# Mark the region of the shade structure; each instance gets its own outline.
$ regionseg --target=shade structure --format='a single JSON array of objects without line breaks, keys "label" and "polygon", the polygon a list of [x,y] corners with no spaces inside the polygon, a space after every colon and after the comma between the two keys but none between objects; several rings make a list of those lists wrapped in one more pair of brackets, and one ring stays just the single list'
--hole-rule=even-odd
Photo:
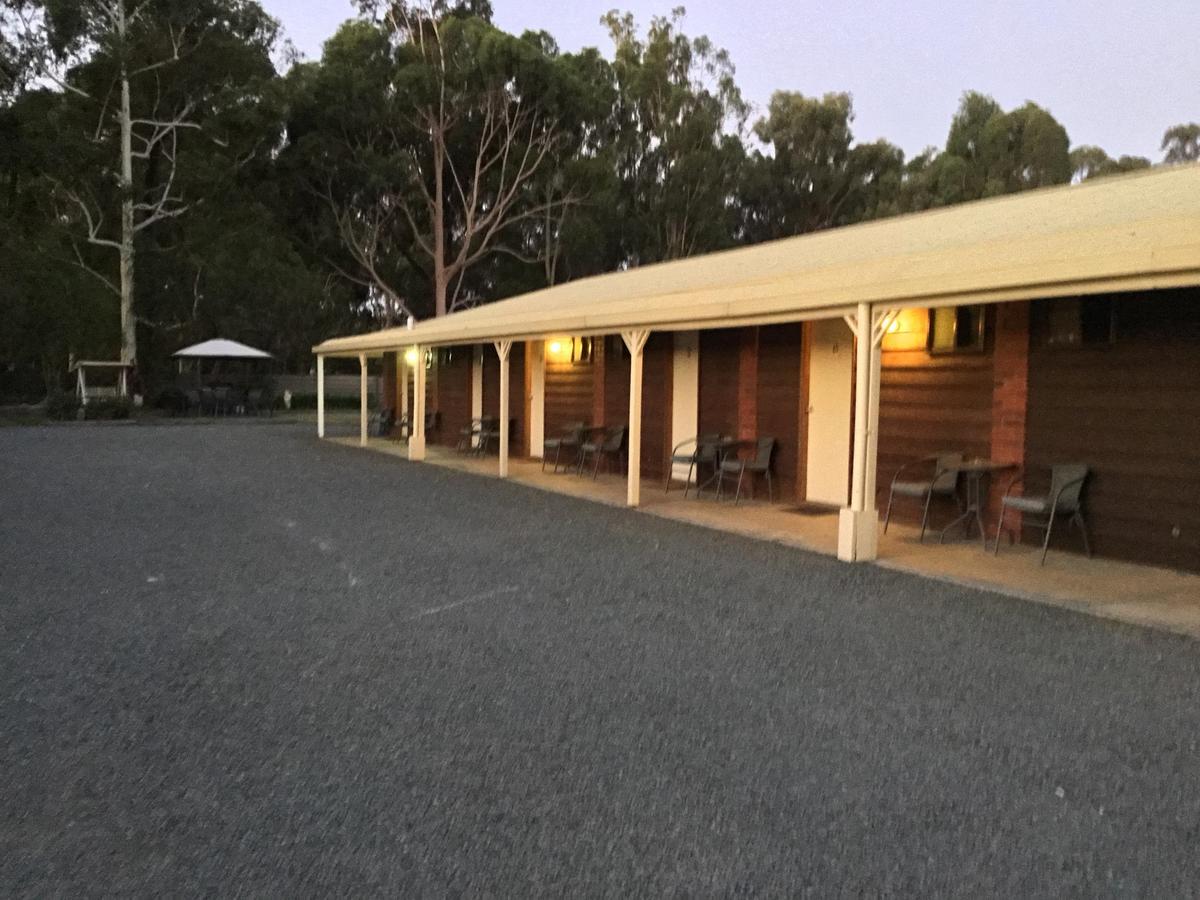
[{"label": "shade structure", "polygon": [[838,317],[864,303],[889,307],[973,304],[1200,284],[1200,165],[1181,165],[1001,197],[586,278],[402,328],[330,339],[313,348],[317,354],[334,356],[375,355],[404,346],[483,342],[503,338],[522,340],[554,334],[605,334],[631,329],[683,330]]},{"label": "shade structure", "polygon": [[172,355],[177,358],[212,359],[272,359],[272,355],[266,352],[232,340],[221,338],[215,338],[181,349]]}]

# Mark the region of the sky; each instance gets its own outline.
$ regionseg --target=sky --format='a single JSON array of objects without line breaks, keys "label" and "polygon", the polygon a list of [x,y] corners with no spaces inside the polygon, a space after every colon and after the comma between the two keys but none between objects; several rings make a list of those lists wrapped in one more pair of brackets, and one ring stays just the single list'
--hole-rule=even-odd
[{"label": "sky", "polygon": [[[513,33],[540,28],[551,33],[565,52],[596,45],[608,54],[610,44],[599,19],[608,9],[630,10],[642,25],[682,3],[687,9],[684,30],[690,36],[706,35],[730,52],[744,96],[761,112],[775,89],[813,95],[846,90],[854,96],[856,138],[865,142],[885,137],[913,156],[929,145],[942,146],[961,93],[971,88],[991,95],[1007,109],[1031,99],[1046,108],[1067,128],[1073,145],[1097,144],[1111,155],[1134,154],[1160,161],[1161,134],[1172,125],[1200,119],[1200,0],[981,0],[974,2],[843,0],[566,0],[493,0],[495,24]],[[318,59],[322,44],[354,10],[350,0],[260,0],[282,24],[288,37],[307,58]]]}]

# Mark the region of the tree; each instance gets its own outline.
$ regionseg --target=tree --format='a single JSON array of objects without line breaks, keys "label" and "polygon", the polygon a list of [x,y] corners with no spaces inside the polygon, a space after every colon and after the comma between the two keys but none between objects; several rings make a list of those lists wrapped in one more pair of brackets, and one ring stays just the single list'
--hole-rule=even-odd
[{"label": "tree", "polygon": [[852,132],[853,110],[850,94],[830,93],[819,99],[790,92],[776,92],[771,98],[767,116],[755,123],[755,135],[772,150],[771,155],[756,154],[744,200],[752,210],[746,222],[746,239],[757,240],[794,235],[898,212],[898,196],[903,168],[903,151],[885,141],[855,145]]},{"label": "tree", "polygon": [[[118,274],[115,279],[75,242],[73,246],[76,262],[119,298],[121,360],[137,362],[137,313],[135,307],[135,258],[143,232],[184,215],[197,201],[185,195],[180,163],[194,134],[222,145],[229,142],[215,125],[223,110],[234,110],[248,99],[243,84],[273,75],[268,53],[275,37],[275,24],[253,0],[45,0],[24,4],[25,39],[44,48],[37,74],[57,85],[63,92],[62,120],[73,135],[87,134],[88,148],[79,143],[67,150],[55,178],[59,218],[81,228],[85,245],[117,256]],[[116,206],[117,227],[110,226]]]},{"label": "tree", "polygon": [[1164,153],[1164,162],[1169,164],[1195,161],[1200,160],[1200,124],[1195,123],[1177,125],[1170,128],[1164,133],[1161,148]]},{"label": "tree", "polygon": [[730,245],[734,241],[737,191],[746,154],[740,136],[749,110],[734,80],[734,67],[727,53],[705,37],[690,39],[680,31],[685,10],[680,6],[668,18],[654,17],[644,40],[640,38],[632,14],[611,12],[602,19],[613,41],[617,95],[613,113],[614,154],[621,194],[621,216],[624,223],[622,249],[623,264],[628,265],[684,257]]},{"label": "tree", "polygon": [[412,311],[393,277],[409,267],[429,276],[435,316],[478,301],[468,279],[472,269],[507,248],[503,240],[517,225],[553,214],[577,199],[569,193],[538,197],[531,190],[539,173],[549,165],[565,137],[556,92],[570,93],[569,74],[535,42],[518,40],[489,24],[487,4],[383,3],[364,4],[373,16],[373,23],[350,25],[327,50],[331,72],[317,74],[317,89],[328,102],[332,81],[372,98],[373,111],[361,109],[362,96],[353,96],[349,127],[335,127],[310,140],[310,151],[322,141],[325,166],[319,189],[328,204],[339,234],[358,271],[345,273],[387,298],[395,309]]},{"label": "tree", "polygon": [[1101,147],[1084,145],[1071,150],[1070,159],[1074,181],[1083,181],[1091,178],[1123,173],[1151,167],[1151,161],[1145,158],[1125,155],[1113,160]]}]

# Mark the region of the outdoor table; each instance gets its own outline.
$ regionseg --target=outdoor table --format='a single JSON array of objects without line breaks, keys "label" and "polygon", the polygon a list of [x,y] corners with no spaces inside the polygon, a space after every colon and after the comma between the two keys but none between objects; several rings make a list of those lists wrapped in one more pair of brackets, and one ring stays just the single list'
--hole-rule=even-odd
[{"label": "outdoor table", "polygon": [[728,456],[728,454],[747,442],[746,440],[727,436],[723,436],[716,440],[698,441],[697,446],[697,456],[701,455],[704,449],[711,448],[714,453],[714,463],[713,474],[702,484],[697,483],[696,494],[698,499],[704,489],[714,484],[719,478],[722,464]]},{"label": "outdoor table", "polygon": [[973,459],[947,466],[947,470],[956,471],[965,480],[967,501],[965,511],[941,531],[940,542],[944,543],[947,533],[960,524],[963,526],[964,538],[969,538],[973,523],[978,526],[983,548],[987,549],[986,534],[983,516],[982,482],[987,477],[995,473],[1016,468],[1016,464],[999,462],[986,459]]}]

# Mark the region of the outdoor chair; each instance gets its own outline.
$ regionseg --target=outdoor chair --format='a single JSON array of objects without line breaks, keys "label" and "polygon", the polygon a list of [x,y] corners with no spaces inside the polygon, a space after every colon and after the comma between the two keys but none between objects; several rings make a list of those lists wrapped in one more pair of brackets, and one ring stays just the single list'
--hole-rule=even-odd
[{"label": "outdoor chair", "polygon": [[615,459],[619,462],[625,452],[628,430],[628,426],[624,425],[606,429],[602,434],[585,441],[580,444],[577,466],[577,474],[582,475],[584,467],[590,457],[594,462],[592,478],[596,479],[602,458]]},{"label": "outdoor chair", "polygon": [[476,417],[471,419],[469,424],[461,428],[459,432],[459,439],[456,445],[456,452],[462,453],[466,453],[477,448],[479,442],[477,438],[481,433],[483,425],[483,418]]},{"label": "outdoor chair", "polygon": [[716,466],[716,444],[721,438],[716,434],[704,434],[682,441],[673,448],[667,470],[664,485],[664,492],[668,494],[675,465],[687,465],[688,469],[684,487],[684,499],[686,497],[694,475],[698,486],[699,480],[699,468],[705,464]]},{"label": "outdoor chair", "polygon": [[213,389],[214,401],[214,410],[216,415],[228,415],[230,407],[230,388],[226,386],[221,386]]},{"label": "outdoor chair", "polygon": [[721,461],[718,471],[716,496],[719,501],[723,490],[724,481],[727,476],[737,475],[737,484],[734,501],[735,506],[739,501],[743,483],[747,474],[751,475],[749,483],[750,495],[753,500],[753,479],[755,475],[763,475],[767,483],[770,502],[773,502],[773,485],[771,469],[773,455],[777,442],[774,437],[761,437],[754,441],[745,443],[754,445],[755,451],[753,456],[748,458],[727,458]]},{"label": "outdoor chair", "polygon": [[1082,492],[1089,474],[1089,467],[1084,464],[1059,464],[1051,467],[1051,481],[1049,491],[1043,495],[1011,495],[1014,486],[1024,483],[1024,471],[1018,473],[1008,484],[1002,497],[997,527],[994,554],[997,555],[1006,511],[1011,510],[1022,514],[1022,524],[1045,531],[1040,564],[1044,565],[1055,518],[1068,515],[1068,525],[1079,527],[1085,552],[1090,559],[1092,554],[1085,519],[1083,513]]},{"label": "outdoor chair", "polygon": [[[493,444],[498,446],[500,434],[500,420],[495,415],[481,418],[481,423],[478,442],[474,450],[476,455],[483,456],[489,451]],[[510,435],[512,431],[512,422],[510,418]]]},{"label": "outdoor chair", "polygon": [[394,412],[389,408],[379,410],[373,417],[369,432],[371,434],[378,437],[386,437],[390,434],[395,422]]},{"label": "outdoor chair", "polygon": [[[546,439],[543,443],[542,471],[544,471],[547,457],[552,453],[554,457],[553,472],[557,473],[564,450],[569,453],[577,453],[586,427],[584,422],[574,422],[564,428],[558,437]],[[570,462],[576,462],[573,458]]]},{"label": "outdoor chair", "polygon": [[[919,541],[923,541],[927,528],[931,503],[934,496],[953,497],[961,510],[961,502],[958,492],[959,473],[955,466],[962,462],[963,454],[955,452],[945,452],[904,463],[894,476],[890,487],[888,504],[884,521],[884,534],[887,530],[896,496],[917,499],[923,503],[923,508]],[[924,479],[912,470],[918,468],[929,469],[932,465],[932,472]]]}]

